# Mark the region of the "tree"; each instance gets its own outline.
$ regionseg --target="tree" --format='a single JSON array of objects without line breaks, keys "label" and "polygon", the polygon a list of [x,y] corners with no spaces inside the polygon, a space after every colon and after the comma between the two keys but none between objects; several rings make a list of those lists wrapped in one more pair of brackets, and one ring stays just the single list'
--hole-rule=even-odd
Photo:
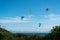
[{"label": "tree", "polygon": [[54,28],[52,29],[50,34],[48,35],[46,39],[49,40],[60,40],[60,26],[54,26],[56,27],[52,27]]}]

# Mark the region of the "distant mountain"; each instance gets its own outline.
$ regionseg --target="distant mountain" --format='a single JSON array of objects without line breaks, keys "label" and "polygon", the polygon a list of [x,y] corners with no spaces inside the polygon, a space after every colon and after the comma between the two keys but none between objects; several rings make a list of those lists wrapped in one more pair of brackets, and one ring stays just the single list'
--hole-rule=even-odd
[{"label": "distant mountain", "polygon": [[48,35],[50,33],[19,33],[21,34],[32,35],[32,34],[44,36]]}]

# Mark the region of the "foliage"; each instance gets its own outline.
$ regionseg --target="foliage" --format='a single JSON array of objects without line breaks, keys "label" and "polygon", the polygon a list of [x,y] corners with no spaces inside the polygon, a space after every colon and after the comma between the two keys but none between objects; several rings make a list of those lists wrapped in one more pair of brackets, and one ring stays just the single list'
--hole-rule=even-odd
[{"label": "foliage", "polygon": [[49,35],[44,38],[47,40],[60,40],[60,26],[56,26],[52,28],[54,29],[51,30],[51,34],[50,32]]},{"label": "foliage", "polygon": [[35,34],[28,35],[26,34],[16,33],[12,33],[2,28],[0,28],[0,40],[60,40],[60,26],[56,26],[52,28],[54,29],[51,30],[51,33],[47,34],[49,35],[43,36]]},{"label": "foliage", "polygon": [[14,38],[11,32],[8,31],[4,29],[0,28],[0,40],[14,40]]}]

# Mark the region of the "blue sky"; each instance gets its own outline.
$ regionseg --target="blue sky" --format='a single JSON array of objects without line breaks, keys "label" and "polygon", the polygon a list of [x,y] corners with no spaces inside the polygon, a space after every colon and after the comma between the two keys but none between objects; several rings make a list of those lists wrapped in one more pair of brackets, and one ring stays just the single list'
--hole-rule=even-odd
[{"label": "blue sky", "polygon": [[[50,30],[51,30],[53,26],[60,25],[60,21],[59,23],[60,19],[60,10],[59,12],[60,8],[60,0],[0,0],[0,23],[2,26],[4,28],[10,31],[17,32],[23,32],[21,33],[29,32],[27,33],[32,32],[34,33],[39,32],[50,32]],[[46,10],[44,9],[49,8],[51,9],[47,12],[46,11]],[[30,8],[32,10],[32,14],[29,13]],[[41,27],[38,27],[38,23],[41,23]],[[24,16],[24,19],[22,20],[21,21],[21,16]]]}]

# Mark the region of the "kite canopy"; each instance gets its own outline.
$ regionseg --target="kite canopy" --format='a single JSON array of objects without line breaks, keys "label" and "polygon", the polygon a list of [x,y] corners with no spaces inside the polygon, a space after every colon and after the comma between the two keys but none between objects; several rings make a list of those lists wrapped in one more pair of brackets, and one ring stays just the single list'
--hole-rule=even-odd
[{"label": "kite canopy", "polygon": [[29,13],[32,14],[32,10],[30,8]]},{"label": "kite canopy", "polygon": [[41,27],[41,23],[39,23],[39,27]]},{"label": "kite canopy", "polygon": [[50,9],[48,8],[47,8],[45,9],[47,13]]},{"label": "kite canopy", "polygon": [[24,16],[21,16],[21,20],[25,19],[24,18]]}]

